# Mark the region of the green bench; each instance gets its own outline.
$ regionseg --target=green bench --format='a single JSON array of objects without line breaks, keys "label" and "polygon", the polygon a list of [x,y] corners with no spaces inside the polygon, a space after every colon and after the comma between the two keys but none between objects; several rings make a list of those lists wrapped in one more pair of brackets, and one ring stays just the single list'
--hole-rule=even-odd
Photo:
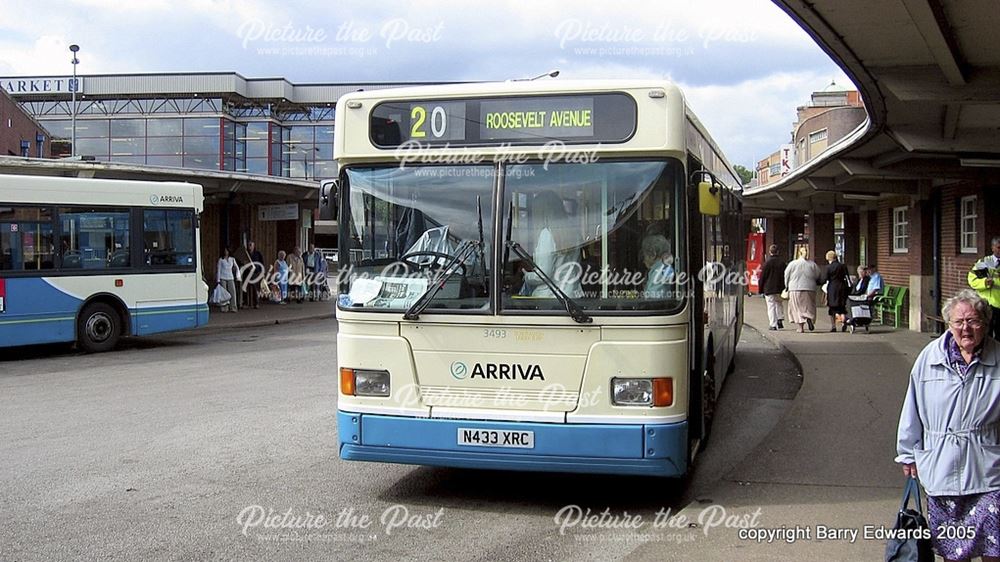
[{"label": "green bench", "polygon": [[874,298],[874,303],[875,313],[878,314],[880,324],[885,325],[885,317],[886,313],[892,314],[894,328],[899,328],[903,305],[908,289],[905,287],[886,285],[882,294]]}]

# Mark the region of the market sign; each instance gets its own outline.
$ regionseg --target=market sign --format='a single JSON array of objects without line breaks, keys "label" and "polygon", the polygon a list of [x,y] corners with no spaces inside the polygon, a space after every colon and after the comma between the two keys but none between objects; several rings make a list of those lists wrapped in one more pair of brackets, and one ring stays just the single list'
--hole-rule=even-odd
[{"label": "market sign", "polygon": [[[0,78],[0,87],[11,96],[36,94],[59,93],[71,94],[73,92],[74,82],[73,78],[67,77],[31,77],[29,78]],[[82,78],[77,78],[76,89],[77,93],[83,93],[82,84]]]}]

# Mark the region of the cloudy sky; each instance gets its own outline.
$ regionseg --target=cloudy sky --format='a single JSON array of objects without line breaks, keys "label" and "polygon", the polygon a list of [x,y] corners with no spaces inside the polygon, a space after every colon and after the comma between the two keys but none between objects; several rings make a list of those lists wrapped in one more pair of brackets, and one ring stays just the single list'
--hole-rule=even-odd
[{"label": "cloudy sky", "polygon": [[559,80],[578,78],[669,78],[682,86],[692,106],[733,163],[749,167],[788,140],[796,106],[806,104],[812,91],[824,88],[832,81],[849,86],[849,79],[790,18],[768,0],[646,0],[642,1],[538,0],[410,0],[320,1],[288,0],[4,0],[0,16],[0,77],[69,75],[69,43],[80,44],[80,74],[164,72],[235,71],[247,77],[284,77],[294,82],[362,82],[494,80],[531,76],[559,68]]}]

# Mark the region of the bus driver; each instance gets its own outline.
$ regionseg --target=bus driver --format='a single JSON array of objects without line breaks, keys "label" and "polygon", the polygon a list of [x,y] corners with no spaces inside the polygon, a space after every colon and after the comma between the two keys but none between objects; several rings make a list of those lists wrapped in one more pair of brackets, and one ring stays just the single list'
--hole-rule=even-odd
[{"label": "bus driver", "polygon": [[669,239],[660,234],[654,234],[645,237],[642,242],[640,252],[643,263],[647,268],[647,274],[645,286],[645,292],[646,298],[664,298],[667,294],[669,286],[673,284],[674,278],[673,257],[671,252]]},{"label": "bus driver", "polygon": [[[580,298],[583,294],[579,276],[580,268],[566,265],[579,261],[578,240],[574,236],[568,214],[560,197],[552,191],[544,191],[534,196],[532,219],[539,229],[532,257],[536,265],[549,276],[564,293],[571,298]],[[525,264],[522,294],[537,297],[552,297],[553,293],[540,277],[529,265]]]}]

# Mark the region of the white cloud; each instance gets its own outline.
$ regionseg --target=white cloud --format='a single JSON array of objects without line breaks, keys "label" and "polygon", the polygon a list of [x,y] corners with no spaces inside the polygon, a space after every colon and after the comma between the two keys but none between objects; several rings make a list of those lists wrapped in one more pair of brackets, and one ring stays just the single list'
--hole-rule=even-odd
[{"label": "white cloud", "polygon": [[827,73],[820,70],[792,74],[781,72],[733,85],[687,86],[683,83],[678,84],[684,92],[688,103],[733,164],[740,164],[753,170],[756,162],[777,150],[779,146],[790,142],[792,124],[796,118],[796,108],[809,103],[812,92],[822,90],[834,79],[839,85],[850,87],[852,83],[845,74],[831,64]]},{"label": "white cloud", "polygon": [[[70,74],[69,43],[80,44],[81,73],[235,71],[249,77],[282,76],[301,82],[432,80],[496,80],[536,74],[558,67],[562,78],[674,78],[683,87],[693,108],[734,163],[749,165],[787,140],[796,105],[807,103],[811,91],[823,88],[835,74],[839,84],[849,82],[801,29],[769,0],[665,0],[616,3],[605,0],[496,0],[476,2],[467,0],[344,0],[326,4],[295,0],[4,0],[0,16],[0,76]],[[369,30],[374,36],[367,45],[378,51],[374,56],[265,56],[246,46],[240,34],[251,22],[274,28],[290,26],[295,33],[322,29],[328,39],[319,46],[340,47],[332,38],[345,23]],[[440,40],[430,43],[402,41],[387,49],[379,33],[384,25],[399,18],[414,30],[442,25]],[[295,46],[299,43],[278,39],[277,46]],[[257,41],[252,47],[270,46],[267,41]]]}]

